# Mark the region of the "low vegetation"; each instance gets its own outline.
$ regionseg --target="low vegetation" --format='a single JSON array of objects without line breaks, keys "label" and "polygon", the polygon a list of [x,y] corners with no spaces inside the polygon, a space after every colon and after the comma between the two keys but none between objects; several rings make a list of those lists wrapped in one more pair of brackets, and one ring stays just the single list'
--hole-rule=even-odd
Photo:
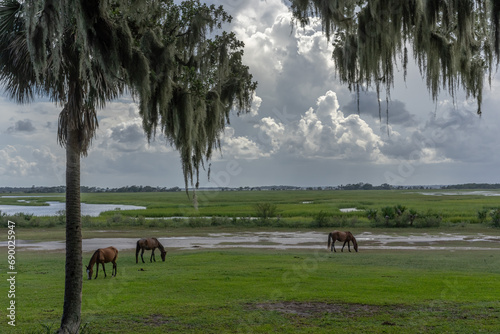
[{"label": "low vegetation", "polygon": [[[117,210],[105,212],[98,217],[82,216],[83,226],[89,228],[119,226],[160,227],[197,227],[220,226],[243,227],[247,228],[267,226],[272,227],[307,228],[356,226],[379,227],[435,227],[451,224],[483,224],[500,228],[500,210],[497,196],[483,196],[473,192],[458,195],[450,191],[441,196],[429,195],[430,191],[386,190],[354,191],[330,190],[296,190],[294,191],[199,191],[198,196],[198,210],[194,209],[192,202],[184,192],[125,193],[90,193],[82,195],[82,201],[91,204],[122,204],[146,206],[145,210]],[[0,213],[0,225],[5,226],[8,219],[15,220],[19,227],[55,227],[64,225],[64,210],[55,216],[49,217],[36,217],[30,214],[22,213],[10,217]],[[45,200],[64,200],[48,193],[46,197],[26,198],[24,202],[15,202],[20,205],[43,204]],[[0,204],[14,204],[13,198],[0,198]],[[357,209],[347,212],[341,212],[346,208]]]}]

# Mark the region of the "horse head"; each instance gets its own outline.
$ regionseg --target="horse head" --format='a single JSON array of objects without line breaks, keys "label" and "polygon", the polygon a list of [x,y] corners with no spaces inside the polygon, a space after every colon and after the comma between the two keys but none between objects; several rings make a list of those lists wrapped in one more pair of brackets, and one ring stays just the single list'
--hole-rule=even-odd
[{"label": "horse head", "polygon": [[92,280],[91,279],[93,273],[93,269],[91,267],[87,266],[84,267],[86,267],[86,271],[88,276],[88,280]]},{"label": "horse head", "polygon": [[164,262],[166,257],[167,251],[163,250],[161,250],[161,257],[163,262]]}]

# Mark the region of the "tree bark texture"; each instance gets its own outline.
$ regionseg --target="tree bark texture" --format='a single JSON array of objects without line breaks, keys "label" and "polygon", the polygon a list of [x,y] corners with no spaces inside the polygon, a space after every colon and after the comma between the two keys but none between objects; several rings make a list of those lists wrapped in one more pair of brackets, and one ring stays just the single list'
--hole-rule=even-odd
[{"label": "tree bark texture", "polygon": [[78,333],[81,320],[82,282],[83,275],[82,272],[82,244],[81,221],[80,192],[80,158],[81,152],[79,140],[78,130],[68,128],[68,136],[66,146],[66,253],[65,276],[65,290],[63,312],[60,329],[57,333]]}]

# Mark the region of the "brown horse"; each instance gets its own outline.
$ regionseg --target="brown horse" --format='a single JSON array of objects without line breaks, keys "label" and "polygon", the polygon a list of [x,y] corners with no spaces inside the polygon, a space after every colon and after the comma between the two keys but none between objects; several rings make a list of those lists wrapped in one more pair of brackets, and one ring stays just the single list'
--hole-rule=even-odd
[{"label": "brown horse", "polygon": [[97,264],[95,279],[97,278],[98,272],[99,264],[102,264],[102,268],[104,272],[106,278],[106,273],[104,263],[112,262],[113,266],[112,273],[112,277],[116,276],[117,270],[117,266],[116,262],[118,255],[118,250],[114,247],[108,247],[106,248],[102,248],[95,251],[91,258],[88,266],[86,266],[86,269],[88,276],[89,281],[92,277],[94,264],[98,263]]},{"label": "brown horse", "polygon": [[342,242],[343,241],[344,243],[341,249],[342,253],[346,243],[347,243],[349,252],[351,252],[350,247],[350,242],[352,242],[354,247],[355,251],[358,252],[358,247],[357,242],[355,238],[351,232],[347,231],[343,232],[344,231],[334,231],[328,234],[328,244],[327,249],[329,249],[336,252],[336,250],[334,244],[337,240]]},{"label": "brown horse", "polygon": [[136,263],[138,263],[138,254],[140,250],[142,250],[141,255],[142,262],[144,263],[143,255],[145,250],[152,250],[151,256],[150,258],[150,262],[156,261],[154,252],[156,248],[159,248],[161,252],[161,256],[163,263],[165,260],[166,252],[162,244],[155,238],[143,238],[139,240],[138,239],[136,246]]}]

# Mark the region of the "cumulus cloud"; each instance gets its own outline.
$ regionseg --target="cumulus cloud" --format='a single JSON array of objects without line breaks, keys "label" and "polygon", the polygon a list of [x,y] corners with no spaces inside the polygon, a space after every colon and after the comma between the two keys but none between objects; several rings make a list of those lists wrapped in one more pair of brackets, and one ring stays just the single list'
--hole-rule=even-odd
[{"label": "cumulus cloud", "polygon": [[[263,157],[268,156],[268,154],[261,151],[257,144],[250,139],[243,136],[236,136],[234,129],[230,127],[226,127],[224,134],[221,140],[223,144],[222,145],[222,159],[225,155],[235,159],[257,159]],[[219,159],[216,154],[214,158]]]},{"label": "cumulus cloud", "polygon": [[144,132],[140,124],[132,121],[120,124],[114,127],[109,130],[109,139],[113,142],[114,147],[122,151],[134,151],[144,146],[145,138]]},{"label": "cumulus cloud", "polygon": [[18,155],[18,151],[16,147],[9,145],[4,148],[0,150],[0,158],[2,162],[0,165],[0,174],[6,176],[16,176],[14,177],[22,176],[26,176],[32,170],[36,163],[26,161],[25,159]]},{"label": "cumulus cloud", "polygon": [[254,127],[258,132],[258,146],[260,150],[260,156],[279,156],[288,155],[310,159],[343,159],[347,158],[363,161],[378,161],[380,154],[381,138],[357,115],[344,116],[340,109],[336,94],[329,90],[325,95],[318,97],[315,108],[311,107],[301,115],[298,121],[284,123],[272,117],[264,117]]},{"label": "cumulus cloud", "polygon": [[39,147],[25,146],[18,146],[8,145],[0,150],[0,159],[2,160],[2,164],[0,164],[0,176],[11,177],[19,177],[32,178],[44,175],[52,180],[59,179],[60,184],[64,182],[64,161],[59,158],[53,153],[49,147],[43,145]]},{"label": "cumulus cloud", "polygon": [[7,132],[11,133],[14,132],[20,132],[31,133],[36,131],[35,127],[33,126],[32,121],[28,119],[23,119],[25,120],[19,120],[15,122],[15,125],[8,128]]},{"label": "cumulus cloud", "polygon": [[393,100],[389,100],[389,105],[385,100],[380,102],[380,106],[379,108],[378,98],[375,92],[364,92],[359,95],[359,100],[354,94],[350,101],[343,106],[343,111],[347,114],[359,114],[362,118],[370,117],[377,120],[382,120],[382,123],[392,126],[399,125],[407,127],[413,127],[418,125],[417,117],[408,110],[405,103],[397,99]]}]

